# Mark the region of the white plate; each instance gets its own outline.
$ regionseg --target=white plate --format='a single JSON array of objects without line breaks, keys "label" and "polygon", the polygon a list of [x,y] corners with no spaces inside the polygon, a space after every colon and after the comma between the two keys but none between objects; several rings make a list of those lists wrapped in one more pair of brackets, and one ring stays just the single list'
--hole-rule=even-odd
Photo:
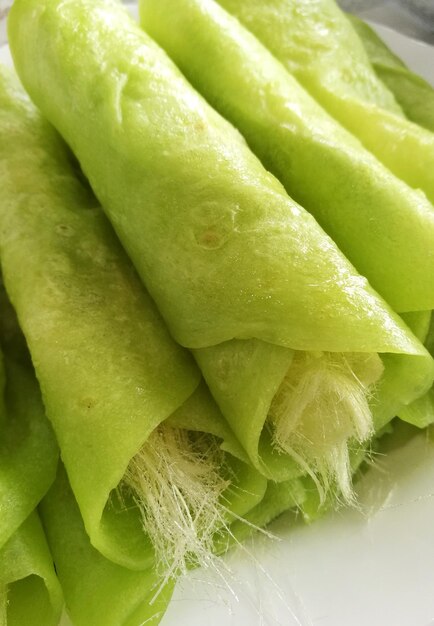
[{"label": "white plate", "polygon": [[377,501],[378,507],[375,511],[363,506],[361,511],[344,511],[316,522],[309,527],[297,524],[290,515],[283,516],[269,528],[279,537],[276,541],[258,537],[247,547],[252,556],[238,551],[226,557],[233,574],[228,582],[232,591],[225,589],[214,573],[196,571],[180,583],[161,626],[426,626],[434,624],[434,547],[433,534],[434,512],[434,445],[421,435],[404,449],[390,456],[380,470],[372,471],[360,486],[362,500]]},{"label": "white plate", "polygon": [[391,28],[381,25],[371,24],[379,34],[395,53],[403,59],[409,67],[422,76],[434,86],[434,47],[420,41],[415,40],[395,31]]},{"label": "white plate", "polygon": [[[361,485],[362,502],[374,499],[377,504],[375,511],[363,506],[359,512],[346,510],[307,526],[296,523],[291,515],[284,515],[271,526],[276,540],[258,536],[244,548],[234,551],[224,559],[225,567],[230,568],[230,574],[222,566],[220,574],[214,571],[195,571],[179,583],[161,626],[434,626],[434,445],[428,442],[425,435],[421,435],[406,448],[381,461],[380,469],[370,472]],[[434,84],[434,48],[410,39],[384,27],[378,27],[379,32],[393,49],[416,71],[422,74]],[[10,62],[8,50],[4,46],[0,51],[0,60]]]}]

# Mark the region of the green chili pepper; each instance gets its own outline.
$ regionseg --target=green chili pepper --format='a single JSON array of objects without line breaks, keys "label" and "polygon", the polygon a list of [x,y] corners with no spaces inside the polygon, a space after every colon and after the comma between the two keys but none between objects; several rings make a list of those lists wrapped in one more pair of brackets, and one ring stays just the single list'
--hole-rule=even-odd
[{"label": "green chili pepper", "polygon": [[[201,381],[200,373],[189,353],[174,342],[90,191],[77,178],[70,154],[52,127],[44,121],[14,80],[3,73],[0,100],[0,171],[3,205],[0,215],[0,257],[5,283],[29,345],[48,416],[53,425],[68,475],[92,544],[112,560],[134,569],[147,568],[154,561],[154,548],[159,548],[158,557],[172,574],[193,549],[186,539],[198,540],[197,548],[202,549],[201,527],[210,543],[214,532],[228,525],[234,515],[241,516],[262,499],[267,481],[244,463],[245,455]],[[191,519],[195,519],[194,528],[184,529]],[[170,562],[175,551],[181,563]]]},{"label": "green chili pepper", "polygon": [[[113,1],[41,2],[17,0],[10,16],[10,42],[17,68],[29,93],[71,146],[119,236],[172,332],[181,344],[193,348],[211,389],[254,466],[270,477],[286,480],[315,466],[314,471],[341,477],[341,487],[349,493],[349,459],[347,445],[350,439],[365,440],[372,431],[371,409],[378,423],[390,419],[399,404],[406,404],[430,387],[432,380],[432,360],[391,310],[352,267],[311,216],[287,196],[282,186],[263,168],[237,132],[196,93],[160,49],[127,16],[123,9]],[[292,445],[284,404],[290,391],[279,389],[295,375],[297,396],[313,368],[319,392],[310,387],[297,406],[307,404],[314,409],[327,395],[332,414],[325,413],[326,447],[319,441],[307,451],[303,443],[310,438],[295,425],[296,449]],[[341,392],[350,404],[341,429],[333,411]],[[367,398],[378,379],[379,401],[369,408]],[[301,420],[310,433],[317,410]],[[382,376],[379,352],[384,354],[385,372]],[[397,398],[398,379],[406,382]],[[260,414],[251,415],[252,403]]]},{"label": "green chili pepper", "polygon": [[259,0],[220,0],[219,3],[242,22],[300,82],[325,109],[353,134],[391,170],[411,186],[424,192],[430,201],[434,202],[434,135],[406,119],[392,93],[375,74],[363,45],[345,14],[339,9],[334,0],[304,0],[302,5],[296,0],[272,0],[264,3]]},{"label": "green chili pepper", "polygon": [[0,625],[5,626],[22,626],[26,624],[36,624],[40,626],[58,626],[63,605],[62,593],[54,569],[52,559],[38,515],[34,511],[0,548]]},{"label": "green chili pepper", "polygon": [[392,93],[408,118],[428,130],[434,133],[434,88],[420,76],[412,72],[388,47],[370,26],[355,16],[347,15],[351,22],[362,42],[371,63],[377,75]]},{"label": "green chili pepper", "polygon": [[75,626],[138,626],[145,623],[154,626],[159,623],[163,616],[172,594],[173,582],[169,583],[158,593],[162,580],[153,568],[142,571],[135,571],[124,568],[103,557],[98,551],[93,548],[86,533],[80,513],[68,482],[64,468],[60,467],[55,483],[41,504],[41,515],[64,593],[67,610]]}]

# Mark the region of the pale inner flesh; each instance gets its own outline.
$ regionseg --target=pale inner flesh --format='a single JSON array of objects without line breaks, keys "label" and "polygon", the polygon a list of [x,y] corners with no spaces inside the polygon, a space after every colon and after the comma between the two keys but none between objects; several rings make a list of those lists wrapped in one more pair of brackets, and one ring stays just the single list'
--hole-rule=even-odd
[{"label": "pale inner flesh", "polygon": [[336,487],[345,501],[351,502],[353,498],[350,452],[351,445],[363,443],[373,435],[374,428],[369,401],[375,390],[375,386],[383,372],[383,364],[378,354],[366,353],[296,352],[292,363],[271,405],[268,418],[271,424],[273,443],[277,449],[290,455],[315,480],[322,500],[331,488]]},{"label": "pale inner flesh", "polygon": [[222,494],[229,485],[229,481],[222,476],[226,454],[221,451],[217,439],[204,433],[196,433],[168,426],[162,423],[151,435],[141,449],[132,459],[125,474],[121,490],[129,489],[140,512],[144,530],[148,535],[154,547],[159,570],[166,580],[170,577],[185,573],[190,566],[208,566],[212,557],[214,534],[225,525],[225,508],[221,501]]}]

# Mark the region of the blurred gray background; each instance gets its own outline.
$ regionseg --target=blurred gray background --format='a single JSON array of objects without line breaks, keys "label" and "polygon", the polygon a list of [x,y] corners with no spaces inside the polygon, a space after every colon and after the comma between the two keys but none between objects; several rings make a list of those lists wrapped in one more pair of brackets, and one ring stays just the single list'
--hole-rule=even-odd
[{"label": "blurred gray background", "polygon": [[356,13],[365,19],[391,27],[411,37],[425,41],[434,45],[434,0],[338,0],[338,2],[343,9]]},{"label": "blurred gray background", "polygon": [[[338,0],[339,5],[346,10],[356,13],[365,19],[389,26],[411,37],[434,44],[434,0]],[[12,4],[12,0],[0,0],[0,44],[6,41],[5,19],[8,7]],[[124,0],[128,4],[134,4],[134,0]]]}]

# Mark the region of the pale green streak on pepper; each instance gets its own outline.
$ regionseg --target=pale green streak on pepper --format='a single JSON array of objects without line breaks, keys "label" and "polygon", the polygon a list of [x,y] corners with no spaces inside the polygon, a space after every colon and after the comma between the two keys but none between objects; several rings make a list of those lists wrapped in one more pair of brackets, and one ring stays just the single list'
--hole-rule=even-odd
[{"label": "pale green streak on pepper", "polygon": [[259,0],[220,0],[220,4],[234,15],[259,38],[324,108],[351,132],[390,169],[411,186],[424,192],[430,201],[434,203],[434,135],[405,119],[391,92],[376,76],[361,42],[349,21],[333,0],[304,0],[302,4],[296,0],[272,0],[266,3]]},{"label": "pale green streak on pepper", "polygon": [[[52,559],[38,515],[34,511],[23,523],[0,549],[0,587],[7,585],[6,608],[6,619],[5,626],[22,626],[26,624],[36,624],[40,626],[58,626],[63,604],[62,592],[54,570]],[[2,610],[0,597],[0,611]]]},{"label": "pale green streak on pepper", "polygon": [[11,48],[22,79],[34,100],[71,145],[92,185],[175,338],[184,346],[200,348],[234,338],[257,338],[291,348],[340,351],[418,351],[367,284],[349,264],[313,219],[288,198],[280,184],[262,167],[235,130],[220,117],[192,89],[159,48],[133,23],[118,4],[109,0],[37,2],[33,0],[17,0],[11,12],[9,22]]},{"label": "pale green streak on pepper", "polygon": [[395,310],[418,310],[434,307],[434,211],[432,205],[397,178],[322,109],[256,38],[212,0],[143,0],[140,5],[142,25],[165,49],[195,87],[226,117],[237,126],[266,167],[282,181],[289,195],[310,211],[358,270]]},{"label": "pale green streak on pepper", "polygon": [[360,38],[377,75],[393,94],[408,118],[428,130],[434,133],[434,87],[420,76],[412,72],[387,46],[371,27],[355,16],[347,15]]}]

